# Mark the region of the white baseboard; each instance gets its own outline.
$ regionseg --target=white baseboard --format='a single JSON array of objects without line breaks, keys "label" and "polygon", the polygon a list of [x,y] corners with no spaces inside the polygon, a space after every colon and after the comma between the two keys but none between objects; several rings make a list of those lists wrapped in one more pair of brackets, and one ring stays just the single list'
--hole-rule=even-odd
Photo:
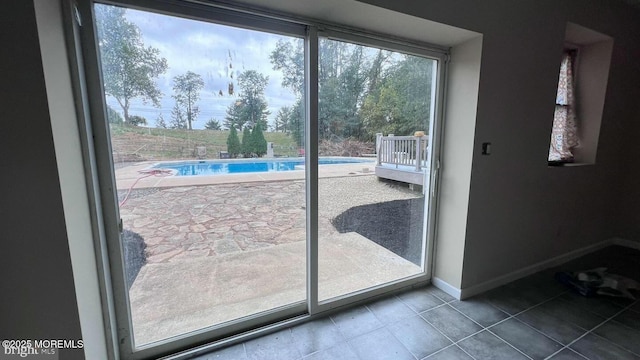
[{"label": "white baseboard", "polygon": [[611,241],[613,245],[617,245],[635,249],[640,251],[640,242],[621,238],[612,238]]},{"label": "white baseboard", "polygon": [[453,286],[441,279],[436,277],[431,278],[432,285],[459,300],[461,299],[461,290]]},{"label": "white baseboard", "polygon": [[611,245],[618,245],[640,250],[640,242],[619,238],[611,238],[555,257],[523,268],[481,283],[470,287],[460,289],[434,276],[432,282],[434,286],[459,299],[464,299],[477,295],[532,274],[564,263],[587,254],[601,249]]}]

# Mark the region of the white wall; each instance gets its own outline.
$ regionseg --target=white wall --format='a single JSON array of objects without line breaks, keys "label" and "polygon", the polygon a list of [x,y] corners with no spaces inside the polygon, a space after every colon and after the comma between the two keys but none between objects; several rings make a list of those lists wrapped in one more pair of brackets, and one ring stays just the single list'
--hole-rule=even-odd
[{"label": "white wall", "polygon": [[[637,101],[638,67],[640,11],[632,9],[622,2],[610,1],[485,1],[461,0],[418,2],[407,0],[361,0],[364,2],[478,32],[483,34],[482,62],[475,128],[475,139],[467,219],[460,217],[457,225],[466,231],[461,287],[469,288],[549,259],[602,241],[619,234],[619,220],[621,195],[617,186],[620,181],[634,194],[633,200],[627,200],[626,233],[638,237],[639,196],[628,168],[638,163],[623,151],[633,147],[632,154],[638,154],[637,146],[627,145],[637,138]],[[554,168],[547,167],[547,159],[559,65],[566,24],[569,21],[590,28],[614,38],[615,43],[597,155],[597,163],[593,166]],[[494,146],[492,156],[480,155],[482,142],[491,142]],[[457,240],[439,236],[437,247],[442,248],[444,242]],[[619,165],[630,160],[628,167]],[[626,133],[633,126],[633,135]]]},{"label": "white wall", "polygon": [[443,133],[443,151],[440,182],[439,207],[437,228],[438,228],[437,238],[447,240],[436,242],[434,259],[435,263],[434,276],[450,285],[460,289],[462,281],[462,274],[466,236],[466,221],[460,221],[467,218],[468,210],[472,163],[474,148],[475,127],[480,77],[482,45],[482,35],[451,48],[451,59],[449,63],[446,95],[447,101],[445,108],[446,120]]},{"label": "white wall", "polygon": [[[623,178],[613,184],[618,190],[615,200],[621,204],[619,211],[612,212],[610,221],[615,227],[617,236],[621,238],[640,242],[640,147],[639,143],[640,135],[640,101],[636,102],[636,115],[624,120],[632,122],[632,126],[625,126],[626,134],[620,138],[621,151],[624,155],[625,161],[620,161],[620,172],[626,174]],[[640,91],[636,82],[636,85],[629,84],[629,91],[633,93],[637,99],[640,99]]]},{"label": "white wall", "polygon": [[[629,177],[623,185],[620,197],[620,201],[622,204],[622,209],[617,217],[613,223],[618,224],[619,237],[640,243],[640,213],[640,191],[637,179],[640,178],[640,173],[636,170],[629,173]],[[636,163],[633,165],[637,170],[640,165]],[[640,154],[636,154],[636,159],[640,157]],[[640,115],[636,120],[640,122]],[[640,132],[636,132],[636,134],[640,134]]]},{"label": "white wall", "polygon": [[88,197],[86,191],[81,191],[87,188],[85,181],[82,155],[77,118],[72,89],[69,62],[64,44],[63,20],[59,0],[34,0],[45,80],[49,106],[53,136],[69,245],[82,334],[84,340],[86,357],[90,359],[105,358],[106,350],[104,323],[102,317],[102,303],[98,286],[98,277],[91,223]]},{"label": "white wall", "polygon": [[[78,340],[82,337],[75,294],[63,205],[51,127],[50,115],[39,46],[34,5],[32,1],[16,0],[3,2],[0,14],[0,44],[3,52],[0,61],[0,151],[0,339],[55,339]],[[60,352],[60,359],[84,359],[82,350]]]},{"label": "white wall", "polygon": [[[621,205],[617,211],[611,212],[609,219],[615,230],[615,235],[625,239],[640,242],[640,88],[638,80],[640,76],[640,67],[638,61],[640,54],[637,48],[640,43],[640,33],[630,33],[627,39],[620,45],[617,38],[614,49],[615,61],[610,65],[615,69],[622,66],[625,70],[612,72],[611,76],[615,76],[615,83],[627,93],[627,98],[636,99],[632,104],[620,98],[610,98],[606,100],[616,106],[608,112],[616,129],[617,150],[621,154],[620,161],[617,162],[618,172],[625,175],[610,184],[619,190],[613,200]],[[610,83],[614,80],[610,78]]]},{"label": "white wall", "polygon": [[[620,2],[599,0],[529,0],[513,1],[437,0],[426,2],[406,0],[366,0],[365,2],[482,33],[482,53],[468,201],[468,216],[456,224],[464,229],[464,257],[461,274],[452,273],[451,281],[466,288],[615,235],[640,239],[640,191],[636,180],[640,174],[640,148],[637,144],[640,115],[638,105],[640,76],[637,61],[640,50],[640,16]],[[1,218],[0,236],[2,252],[0,287],[5,295],[0,310],[0,337],[76,338],[82,336],[68,244],[86,229],[86,218],[69,210],[68,203],[84,204],[84,196],[73,198],[61,186],[54,150],[61,156],[77,157],[54,147],[33,5],[30,1],[14,0],[3,4],[4,11],[0,14],[0,42],[6,55],[0,61],[3,73],[0,122]],[[613,37],[615,42],[596,165],[577,168],[548,168],[546,164],[560,54],[566,21],[575,22]],[[479,143],[493,142],[493,155],[481,157]],[[64,215],[65,210],[75,231],[67,237]],[[88,274],[78,282],[88,283],[92,275]]]}]

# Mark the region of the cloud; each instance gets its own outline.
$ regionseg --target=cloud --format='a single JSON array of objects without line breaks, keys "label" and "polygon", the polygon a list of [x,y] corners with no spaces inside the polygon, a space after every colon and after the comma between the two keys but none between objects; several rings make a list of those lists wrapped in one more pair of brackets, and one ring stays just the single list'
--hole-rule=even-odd
[{"label": "cloud", "polygon": [[[160,113],[166,122],[170,121],[174,101],[172,96],[173,77],[190,71],[200,74],[205,82],[199,103],[200,113],[193,127],[202,129],[205,123],[212,118],[222,121],[226,114],[227,107],[237,99],[239,89],[236,82],[238,75],[244,70],[255,70],[269,77],[269,83],[265,90],[265,96],[269,106],[269,120],[272,124],[279,107],[294,105],[296,98],[290,90],[282,88],[282,72],[273,70],[269,57],[279,39],[289,39],[285,36],[188,19],[142,11],[129,9],[126,16],[129,21],[137,25],[141,32],[145,46],[151,46],[158,49],[162,57],[166,58],[169,66],[168,71],[158,79],[157,83],[163,94],[160,108],[156,108],[137,99],[131,102],[130,114],[144,116],[152,127]],[[115,109],[120,110],[116,100],[107,99],[109,105]],[[229,81],[234,83],[234,95],[229,94]]]}]

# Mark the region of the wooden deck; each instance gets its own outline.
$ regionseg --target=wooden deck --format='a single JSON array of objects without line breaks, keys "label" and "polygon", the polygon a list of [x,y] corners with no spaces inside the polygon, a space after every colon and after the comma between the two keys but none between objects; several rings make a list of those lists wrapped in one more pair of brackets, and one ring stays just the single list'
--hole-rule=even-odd
[{"label": "wooden deck", "polygon": [[425,175],[428,173],[427,168],[422,168],[421,171],[416,171],[414,166],[410,166],[400,165],[396,166],[391,164],[383,164],[381,165],[376,165],[375,170],[375,175],[379,177],[392,180],[399,181],[411,184],[422,185],[424,184]]},{"label": "wooden deck", "polygon": [[375,173],[378,177],[422,186],[425,182],[425,177],[428,173],[428,136],[383,136],[379,133],[376,139],[376,152],[377,160],[375,169]]}]

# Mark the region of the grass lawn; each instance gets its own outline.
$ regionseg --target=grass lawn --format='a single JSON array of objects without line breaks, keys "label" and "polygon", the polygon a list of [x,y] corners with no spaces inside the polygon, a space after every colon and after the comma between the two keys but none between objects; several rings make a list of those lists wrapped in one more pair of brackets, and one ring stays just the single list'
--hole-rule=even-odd
[{"label": "grass lawn", "polygon": [[[114,161],[118,162],[152,160],[189,159],[194,158],[196,147],[204,146],[207,150],[206,158],[218,158],[219,152],[227,150],[226,141],[230,131],[168,129],[118,125],[111,124],[111,132]],[[278,156],[298,156],[298,147],[293,137],[285,133],[277,132],[264,132],[265,140],[274,143],[274,153]],[[242,133],[238,132],[238,136],[242,141]]]}]

